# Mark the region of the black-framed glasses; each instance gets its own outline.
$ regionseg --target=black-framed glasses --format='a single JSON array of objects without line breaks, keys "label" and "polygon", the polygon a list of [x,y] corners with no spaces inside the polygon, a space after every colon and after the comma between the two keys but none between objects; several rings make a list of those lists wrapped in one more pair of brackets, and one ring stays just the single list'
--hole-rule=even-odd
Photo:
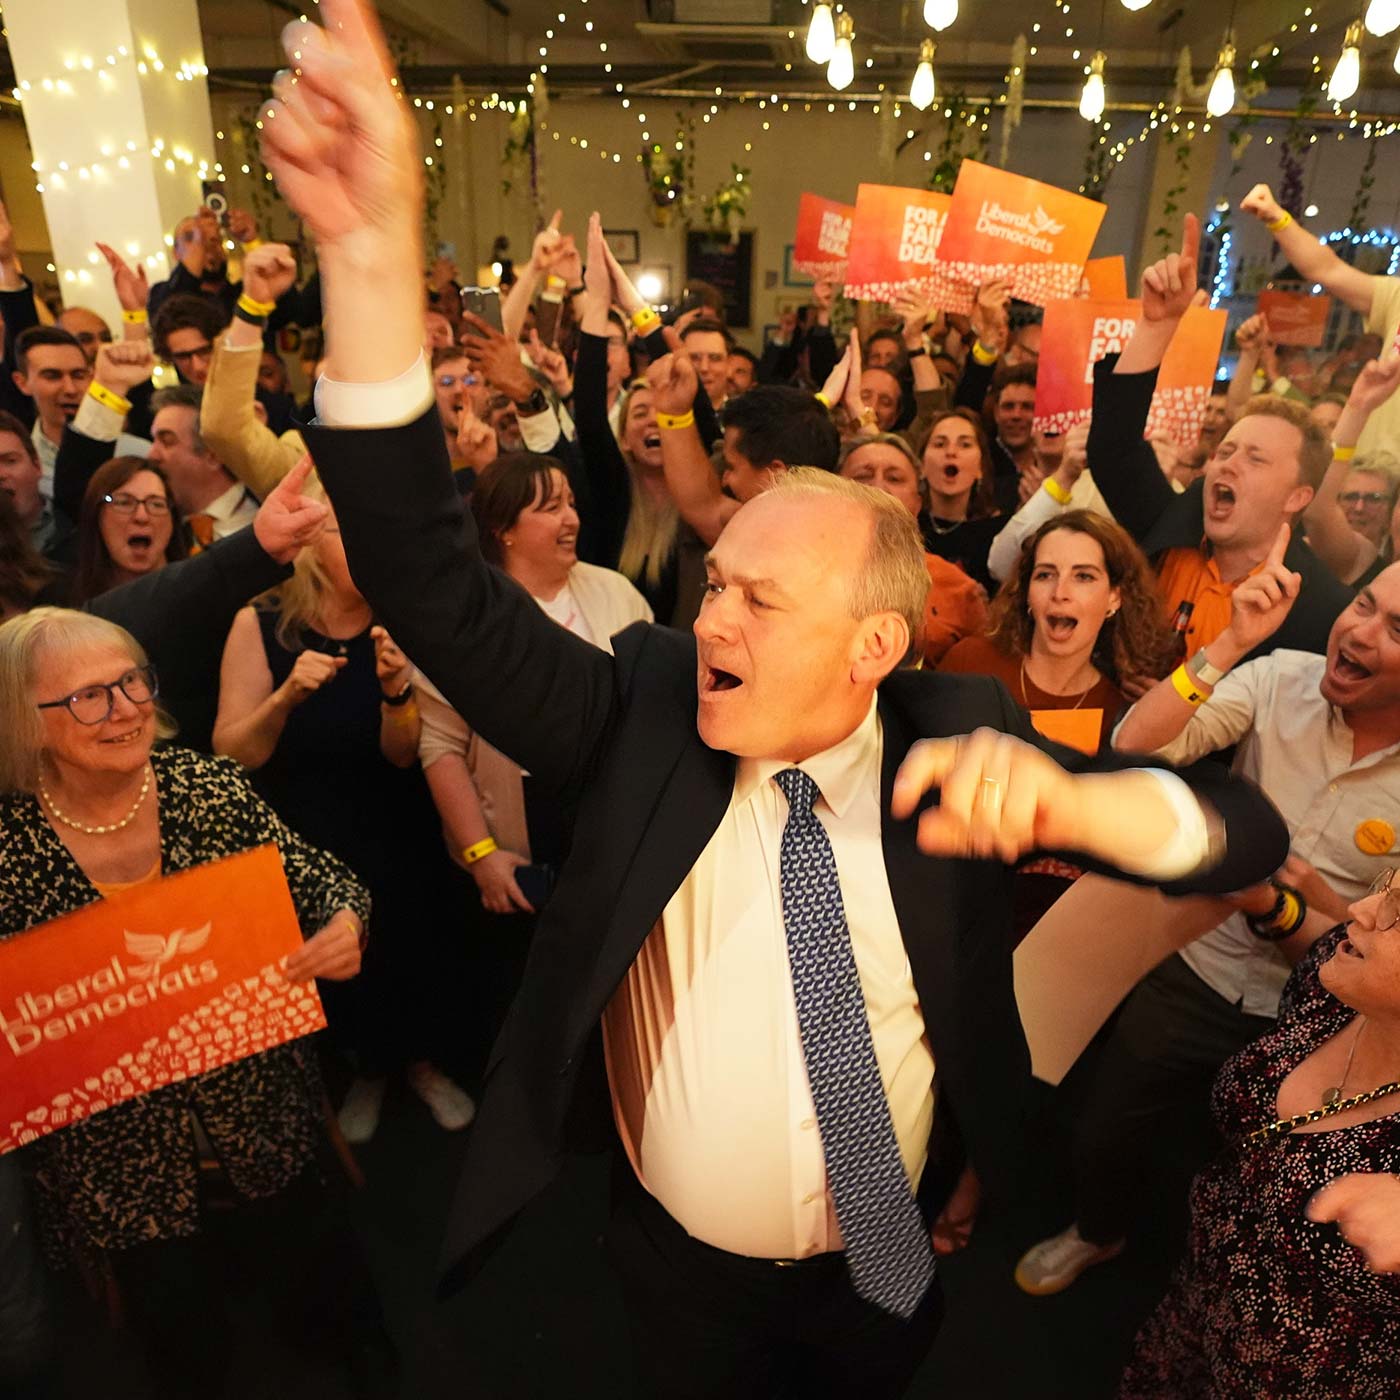
[{"label": "black-framed glasses", "polygon": [[1374,926],[1376,931],[1386,931],[1395,927],[1400,921],[1400,896],[1391,888],[1397,871],[1393,867],[1384,871],[1373,880],[1366,897],[1382,896],[1381,902],[1377,907]]},{"label": "black-framed glasses", "polygon": [[171,505],[165,496],[152,494],[144,497],[138,497],[129,493],[104,494],[103,502],[119,515],[133,515],[139,506],[144,507],[152,517],[169,515]]},{"label": "black-framed glasses", "polygon": [[140,705],[153,702],[158,694],[158,683],[155,668],[148,666],[134,667],[112,683],[90,685],[58,700],[38,703],[37,709],[67,708],[78,723],[91,726],[103,723],[110,718],[115,702],[115,694],[119,689],[132,704]]},{"label": "black-framed glasses", "polygon": [[1361,504],[1378,505],[1387,502],[1391,499],[1389,493],[1377,491],[1351,491],[1340,493],[1337,498],[1340,503],[1345,506],[1349,505],[1353,506]]},{"label": "black-framed glasses", "polygon": [[168,358],[178,366],[187,365],[197,359],[207,359],[211,357],[214,347],[210,342],[187,350],[169,352]]}]

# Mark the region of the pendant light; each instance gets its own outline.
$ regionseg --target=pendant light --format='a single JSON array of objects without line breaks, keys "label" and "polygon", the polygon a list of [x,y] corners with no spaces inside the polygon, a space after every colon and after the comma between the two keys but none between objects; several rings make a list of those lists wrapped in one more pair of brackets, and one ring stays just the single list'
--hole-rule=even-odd
[{"label": "pendant light", "polygon": [[941,32],[950,26],[957,18],[959,10],[958,0],[924,0],[923,15],[926,23],[936,31]]},{"label": "pendant light", "polygon": [[1335,103],[1346,102],[1358,91],[1360,79],[1360,54],[1359,47],[1362,26],[1360,21],[1353,21],[1347,28],[1341,53],[1329,79],[1326,92],[1329,100]]},{"label": "pendant light", "polygon": [[1220,50],[1214,75],[1206,102],[1207,113],[1214,118],[1224,117],[1232,110],[1235,102],[1235,86],[1232,69],[1236,51],[1229,34]]},{"label": "pendant light", "polygon": [[830,86],[838,91],[845,89],[852,82],[854,75],[854,63],[852,49],[854,25],[849,13],[844,11],[837,17],[835,42],[827,73],[827,80]]},{"label": "pendant light", "polygon": [[1093,56],[1080,99],[1079,112],[1084,119],[1096,123],[1104,113],[1106,99],[1104,79],[1103,75],[1106,58],[1103,50],[1097,50]]},{"label": "pendant light", "polygon": [[1378,37],[1386,37],[1400,25],[1400,0],[1370,0],[1364,19],[1365,30]]},{"label": "pendant light", "polygon": [[918,65],[910,87],[909,100],[914,107],[921,111],[927,110],[936,96],[935,78],[932,64],[935,53],[935,44],[933,40],[925,38],[921,43]]},{"label": "pendant light", "polygon": [[824,65],[830,61],[835,47],[835,30],[831,0],[820,0],[813,7],[806,38],[805,52],[810,61]]}]

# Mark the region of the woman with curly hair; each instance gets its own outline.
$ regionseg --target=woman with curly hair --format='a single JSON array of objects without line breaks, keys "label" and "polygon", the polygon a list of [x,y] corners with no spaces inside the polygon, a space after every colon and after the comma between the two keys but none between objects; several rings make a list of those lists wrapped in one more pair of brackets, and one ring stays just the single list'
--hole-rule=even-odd
[{"label": "woman with curly hair", "polygon": [[962,640],[945,655],[941,670],[992,674],[1002,681],[1043,734],[1091,752],[1104,748],[1125,702],[1121,686],[1126,677],[1164,675],[1172,660],[1171,639],[1160,619],[1160,606],[1148,562],[1123,528],[1104,517],[1087,511],[1071,511],[1048,522],[1027,540],[1012,572],[993,602],[989,636]]}]

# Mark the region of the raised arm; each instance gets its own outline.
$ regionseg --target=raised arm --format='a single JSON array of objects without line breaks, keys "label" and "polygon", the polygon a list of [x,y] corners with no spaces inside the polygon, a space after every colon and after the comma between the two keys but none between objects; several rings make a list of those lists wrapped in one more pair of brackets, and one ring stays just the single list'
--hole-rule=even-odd
[{"label": "raised arm", "polygon": [[1356,379],[1332,435],[1334,455],[1325,477],[1304,515],[1310,547],[1338,577],[1349,584],[1373,563],[1377,555],[1376,545],[1350,527],[1338,499],[1343,483],[1354,466],[1355,446],[1371,413],[1393,395],[1400,382],[1400,357],[1393,356],[1380,362],[1372,361],[1365,365]]},{"label": "raised arm", "polygon": [[1238,418],[1254,393],[1254,376],[1271,345],[1266,318],[1260,313],[1256,313],[1241,324],[1234,334],[1239,351],[1235,370],[1230,382],[1227,398],[1231,417]]},{"label": "raised arm", "polygon": [[474,729],[552,788],[566,791],[586,780],[614,721],[617,694],[613,658],[551,622],[523,589],[484,561],[471,517],[463,515],[422,356],[422,169],[412,120],[396,87],[382,31],[365,0],[324,0],[318,10],[327,28],[296,22],[285,30],[284,45],[302,77],[281,76],[264,127],[265,158],[290,206],[310,225],[319,246],[328,364],[318,389],[318,426],[307,429],[307,441],[336,510],[353,576],[378,618]]},{"label": "raised arm", "polygon": [[683,519],[707,545],[712,546],[738,507],[738,502],[724,494],[719,480],[706,453],[693,418],[693,406],[698,383],[694,368],[684,353],[672,352],[648,366],[647,378],[651,386],[661,432],[662,461],[667,486]]},{"label": "raised arm", "polygon": [[1370,315],[1375,278],[1352,267],[1310,233],[1277,203],[1268,184],[1256,184],[1241,202],[1240,209],[1257,217],[1274,237],[1285,257],[1297,271],[1302,281],[1320,284],[1352,309],[1364,316]]}]

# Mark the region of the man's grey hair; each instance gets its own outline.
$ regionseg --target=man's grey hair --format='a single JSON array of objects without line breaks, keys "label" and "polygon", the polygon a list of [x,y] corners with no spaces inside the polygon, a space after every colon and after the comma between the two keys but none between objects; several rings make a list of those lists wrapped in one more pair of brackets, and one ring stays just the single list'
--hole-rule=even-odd
[{"label": "man's grey hair", "polygon": [[914,515],[894,497],[868,486],[813,467],[796,467],[774,475],[774,483],[767,494],[792,498],[834,497],[847,499],[865,509],[871,517],[872,529],[865,560],[852,581],[849,596],[850,613],[858,620],[883,612],[893,612],[904,618],[908,627],[912,655],[920,635],[930,580],[925,563],[925,551]]},{"label": "man's grey hair", "polygon": [[195,449],[202,452],[207,450],[200,431],[200,417],[202,405],[202,389],[198,386],[181,382],[158,390],[152,395],[150,403],[152,416],[167,407],[180,407],[192,409],[195,415],[192,430]]}]

